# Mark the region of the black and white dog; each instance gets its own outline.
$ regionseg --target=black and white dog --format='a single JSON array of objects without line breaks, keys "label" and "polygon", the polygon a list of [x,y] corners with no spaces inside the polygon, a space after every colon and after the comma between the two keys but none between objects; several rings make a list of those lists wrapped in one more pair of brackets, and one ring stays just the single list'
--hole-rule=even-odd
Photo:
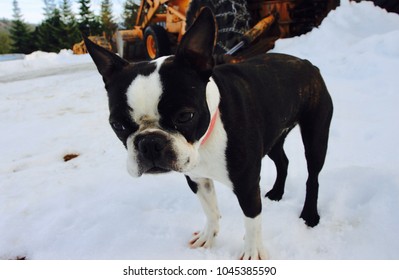
[{"label": "black and white dog", "polygon": [[110,114],[109,122],[118,137],[126,147],[128,155],[127,165],[129,173],[136,178],[145,173],[159,173],[175,171],[185,174],[190,188],[199,198],[207,219],[204,230],[195,234],[190,242],[190,247],[210,247],[219,230],[219,215],[213,181],[217,180],[233,190],[244,213],[245,237],[242,259],[266,259],[267,254],[262,243],[261,218],[261,197],[259,185],[262,158],[267,154],[274,162],[278,171],[274,187],[265,195],[273,200],[280,200],[284,192],[288,163],[283,147],[286,136],[295,125],[299,123],[303,140],[309,176],[306,185],[306,197],[301,216],[307,225],[313,227],[320,221],[317,209],[318,187],[318,176],[324,163],[333,108],[332,101],[318,69],[307,61],[283,54],[266,54],[235,64],[214,65],[213,52],[216,34],[213,13],[206,7],[183,37],[175,55],[160,58],[150,62],[130,63],[85,39],[87,48],[103,78],[108,93]]}]

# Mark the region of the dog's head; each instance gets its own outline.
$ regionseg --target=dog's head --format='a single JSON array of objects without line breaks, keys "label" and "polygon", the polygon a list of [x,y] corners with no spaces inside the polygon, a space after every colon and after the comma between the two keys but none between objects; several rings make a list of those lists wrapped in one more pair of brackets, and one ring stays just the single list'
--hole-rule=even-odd
[{"label": "dog's head", "polygon": [[86,47],[103,78],[108,95],[110,115],[109,120],[111,127],[128,150],[128,170],[131,175],[136,177],[146,173],[156,173],[172,171],[187,172],[196,166],[199,158],[199,150],[202,142],[206,135],[211,123],[211,111],[215,111],[206,90],[214,64],[212,55],[215,42],[215,22],[212,12],[208,9],[203,9],[195,22],[183,37],[175,55],[161,58],[148,62],[130,63],[116,55],[93,43],[85,37]]}]

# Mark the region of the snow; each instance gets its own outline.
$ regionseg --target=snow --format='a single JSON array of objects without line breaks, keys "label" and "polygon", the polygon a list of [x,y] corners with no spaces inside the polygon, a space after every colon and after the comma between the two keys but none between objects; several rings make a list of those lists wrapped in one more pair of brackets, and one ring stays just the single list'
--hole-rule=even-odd
[{"label": "snow", "polygon": [[[230,189],[216,183],[219,206],[222,214],[221,231],[212,249],[190,249],[187,244],[193,232],[202,228],[205,221],[199,202],[189,189],[182,174],[147,175],[137,179],[130,177],[126,170],[126,151],[108,125],[107,99],[101,78],[87,55],[73,56],[69,50],[58,54],[34,53],[23,60],[0,62],[0,155],[0,259],[13,259],[24,256],[28,259],[237,259],[243,247],[244,221],[237,201]],[[329,14],[320,27],[305,35],[295,38],[279,40],[273,51],[288,53],[310,60],[320,68],[333,99],[335,108],[326,163],[320,178],[319,209],[321,220],[316,228],[307,228],[299,217],[305,195],[306,165],[298,129],[294,130],[287,139],[286,150],[290,163],[285,196],[279,203],[263,198],[263,241],[271,259],[399,259],[399,201],[398,148],[399,134],[397,128],[399,94],[399,16],[375,7],[370,2],[350,3],[344,0],[339,8]],[[275,172],[272,162],[264,158],[262,174],[262,195],[266,193],[274,182]],[[79,154],[73,159],[64,163],[63,157],[67,154]]]},{"label": "snow", "polygon": [[0,69],[0,76],[10,75],[18,73],[28,73],[34,71],[46,69],[46,70],[53,69],[58,69],[60,65],[64,66],[68,66],[80,64],[91,61],[90,57],[86,56],[73,56],[71,50],[61,50],[60,53],[48,53],[40,51],[36,51],[28,55],[25,55],[23,60],[11,61],[2,62]]}]

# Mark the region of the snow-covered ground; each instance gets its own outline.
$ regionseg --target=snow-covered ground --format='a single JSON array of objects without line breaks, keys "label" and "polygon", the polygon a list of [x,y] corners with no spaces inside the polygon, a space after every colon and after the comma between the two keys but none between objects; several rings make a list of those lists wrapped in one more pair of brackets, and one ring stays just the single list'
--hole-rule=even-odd
[{"label": "snow-covered ground", "polygon": [[[242,214],[235,197],[228,188],[217,183],[217,193],[222,216],[220,233],[212,249],[190,249],[187,244],[193,232],[202,228],[205,219],[199,203],[188,187],[182,174],[149,175],[136,179],[129,177],[125,166],[126,152],[108,125],[107,99],[101,78],[94,68],[88,56],[74,56],[65,51],[59,54],[34,53],[23,60],[0,62],[0,259],[14,259],[20,257],[31,259],[237,259],[242,249],[244,231]],[[286,149],[290,164],[285,197],[279,203],[263,199],[263,240],[271,259],[399,259],[399,162],[398,153],[399,133],[397,129],[399,116],[399,16],[377,8],[368,2],[357,4],[343,0],[341,6],[327,17],[319,28],[301,37],[278,41],[273,51],[293,54],[311,61],[320,68],[332,96],[335,107],[327,160],[320,179],[319,211],[322,219],[317,228],[307,228],[299,217],[305,195],[306,167],[298,128],[287,138]],[[271,161],[265,158],[262,173],[262,194],[266,193],[274,182],[275,170]],[[64,162],[63,157],[67,154],[79,154],[77,158]]]}]

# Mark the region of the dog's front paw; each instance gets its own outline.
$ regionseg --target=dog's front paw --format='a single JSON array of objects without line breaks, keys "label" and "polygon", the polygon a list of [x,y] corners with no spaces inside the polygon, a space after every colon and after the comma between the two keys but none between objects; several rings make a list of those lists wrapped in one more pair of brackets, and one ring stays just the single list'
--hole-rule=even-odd
[{"label": "dog's front paw", "polygon": [[215,238],[218,232],[218,227],[216,226],[206,226],[204,230],[200,232],[196,232],[194,233],[192,238],[189,243],[190,247],[193,248],[197,248],[201,247],[206,248],[210,248],[213,244]]},{"label": "dog's front paw", "polygon": [[248,247],[248,248],[246,247],[243,254],[241,256],[240,260],[264,260],[268,259],[268,255],[266,251],[261,244],[260,246]]}]

